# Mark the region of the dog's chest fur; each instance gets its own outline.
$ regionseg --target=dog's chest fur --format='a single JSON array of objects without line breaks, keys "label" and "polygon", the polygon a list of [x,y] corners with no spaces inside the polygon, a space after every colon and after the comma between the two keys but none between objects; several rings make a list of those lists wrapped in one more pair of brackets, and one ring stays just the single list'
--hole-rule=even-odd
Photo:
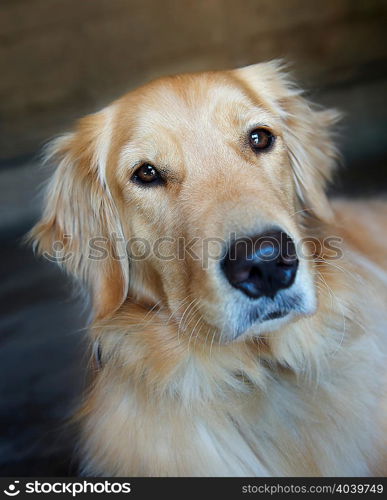
[{"label": "dog's chest fur", "polygon": [[[377,440],[380,432],[376,417],[383,390],[380,378],[383,357],[374,336],[342,339],[338,330],[336,336],[329,323],[331,339],[326,358],[316,359],[307,371],[300,360],[288,358],[282,365],[266,361],[241,346],[235,346],[225,353],[215,348],[209,358],[193,355],[185,357],[176,370],[163,380],[148,367],[138,372],[138,355],[151,362],[131,338],[109,339],[106,348],[121,341],[120,355],[114,354],[98,374],[95,389],[88,402],[86,424],[84,428],[86,473],[107,475],[229,476],[316,475],[368,475],[378,457]],[[301,345],[309,332],[299,332],[298,339],[295,330],[289,341]],[[278,355],[289,351],[283,340],[276,348]],[[312,360],[314,339],[308,346]],[[347,327],[358,328],[355,324],[348,322]],[[120,357],[130,350],[132,355]],[[369,358],[374,361],[370,371]]]}]

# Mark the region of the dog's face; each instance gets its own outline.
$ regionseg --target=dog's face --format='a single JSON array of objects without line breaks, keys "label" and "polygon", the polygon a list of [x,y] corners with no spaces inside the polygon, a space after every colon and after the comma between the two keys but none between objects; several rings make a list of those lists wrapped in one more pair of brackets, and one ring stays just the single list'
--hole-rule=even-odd
[{"label": "dog's face", "polygon": [[[314,313],[316,306],[313,264],[307,257],[308,246],[301,243],[305,234],[300,213],[322,220],[329,218],[329,206],[324,194],[325,181],[329,178],[334,152],[327,130],[337,116],[333,112],[313,110],[288,82],[276,63],[266,63],[233,71],[174,76],[157,80],[125,96],[100,112],[81,121],[76,132],[58,140],[52,151],[62,160],[49,189],[46,211],[34,234],[43,249],[50,252],[55,241],[62,241],[69,255],[62,260],[68,268],[92,287],[96,313],[100,318],[112,314],[130,297],[139,302],[168,309],[172,319],[180,323],[180,329],[204,339],[215,335],[219,340],[228,341],[273,330],[302,315]],[[103,247],[105,251],[94,256],[92,251]]]}]

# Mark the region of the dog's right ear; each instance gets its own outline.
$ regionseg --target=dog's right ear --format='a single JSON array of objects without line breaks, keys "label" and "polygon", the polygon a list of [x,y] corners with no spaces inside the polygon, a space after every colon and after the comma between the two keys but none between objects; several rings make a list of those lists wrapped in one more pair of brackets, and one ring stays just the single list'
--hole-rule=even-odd
[{"label": "dog's right ear", "polygon": [[266,99],[283,124],[283,137],[293,171],[296,190],[301,208],[300,212],[326,222],[332,221],[334,215],[326,194],[326,188],[331,180],[339,155],[333,140],[335,123],[340,120],[340,113],[334,109],[320,109],[306,99],[302,92],[289,76],[282,61],[275,61],[260,63],[235,70],[235,74],[245,82],[255,92]]},{"label": "dog's right ear", "polygon": [[[106,125],[108,109],[80,120],[76,132],[64,136],[56,140],[49,146],[47,156],[49,160],[55,162],[57,168],[47,187],[43,214],[41,219],[31,231],[29,236],[34,242],[39,252],[52,260],[55,256],[55,261],[80,280],[90,289],[96,318],[103,318],[116,311],[126,298],[128,289],[128,261],[125,255],[121,255],[117,247],[119,241],[124,241],[118,212],[103,172],[108,162],[108,156],[110,131]],[[90,250],[95,241],[103,250],[96,255]],[[56,258],[59,250],[60,258]]]}]

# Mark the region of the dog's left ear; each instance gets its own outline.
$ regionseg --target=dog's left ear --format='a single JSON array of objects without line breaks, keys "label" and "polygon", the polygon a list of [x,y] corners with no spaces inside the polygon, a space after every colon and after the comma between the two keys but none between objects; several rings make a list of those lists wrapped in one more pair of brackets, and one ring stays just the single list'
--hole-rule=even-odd
[{"label": "dog's left ear", "polygon": [[261,63],[236,70],[236,75],[256,93],[267,101],[270,107],[280,118],[283,124],[283,139],[288,151],[289,157],[293,170],[297,194],[305,213],[327,222],[333,218],[332,210],[325,193],[327,185],[331,179],[339,155],[332,139],[333,125],[342,117],[336,109],[319,109],[302,96],[302,92],[289,77],[285,70],[285,65],[280,61],[275,60],[267,63]]},{"label": "dog's left ear", "polygon": [[[117,207],[104,175],[107,159],[111,132],[109,122],[109,109],[88,116],[79,121],[75,131],[52,142],[47,152],[48,159],[57,167],[47,187],[42,218],[31,231],[29,237],[34,242],[38,251],[55,262],[80,281],[90,290],[93,302],[93,309],[96,318],[101,319],[111,315],[125,301],[128,291],[129,268],[126,256],[119,248],[120,241],[125,241]],[[60,258],[56,257],[58,247],[60,251]],[[95,255],[94,247],[98,249],[98,255]]]}]

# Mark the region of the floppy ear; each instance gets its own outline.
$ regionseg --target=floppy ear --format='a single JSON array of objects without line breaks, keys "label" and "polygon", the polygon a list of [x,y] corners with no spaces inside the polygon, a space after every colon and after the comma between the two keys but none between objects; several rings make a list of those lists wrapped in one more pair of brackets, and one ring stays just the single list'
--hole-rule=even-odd
[{"label": "floppy ear", "polygon": [[339,155],[332,139],[332,132],[333,126],[340,118],[340,113],[333,109],[320,110],[301,95],[302,91],[293,83],[284,69],[284,64],[278,60],[254,65],[237,70],[245,82],[255,91],[266,100],[274,112],[281,118],[283,125],[283,136],[288,152],[293,171],[297,194],[302,206],[305,210],[305,214],[314,216],[324,221],[330,221],[333,215],[331,208],[325,193],[327,185],[331,179]]},{"label": "floppy ear", "polygon": [[[76,132],[57,139],[49,146],[48,159],[58,163],[56,171],[47,187],[44,212],[41,219],[31,231],[30,236],[40,253],[50,257],[57,256],[60,249],[60,257],[54,260],[87,286],[91,291],[95,316],[101,318],[106,317],[120,306],[127,296],[128,282],[128,262],[126,256],[120,255],[117,247],[119,238],[123,238],[119,215],[109,189],[101,174],[106,163],[109,140],[105,123],[106,117],[104,111],[83,119],[79,122]],[[98,241],[98,245],[102,250],[96,253],[90,250],[94,241]]]}]

